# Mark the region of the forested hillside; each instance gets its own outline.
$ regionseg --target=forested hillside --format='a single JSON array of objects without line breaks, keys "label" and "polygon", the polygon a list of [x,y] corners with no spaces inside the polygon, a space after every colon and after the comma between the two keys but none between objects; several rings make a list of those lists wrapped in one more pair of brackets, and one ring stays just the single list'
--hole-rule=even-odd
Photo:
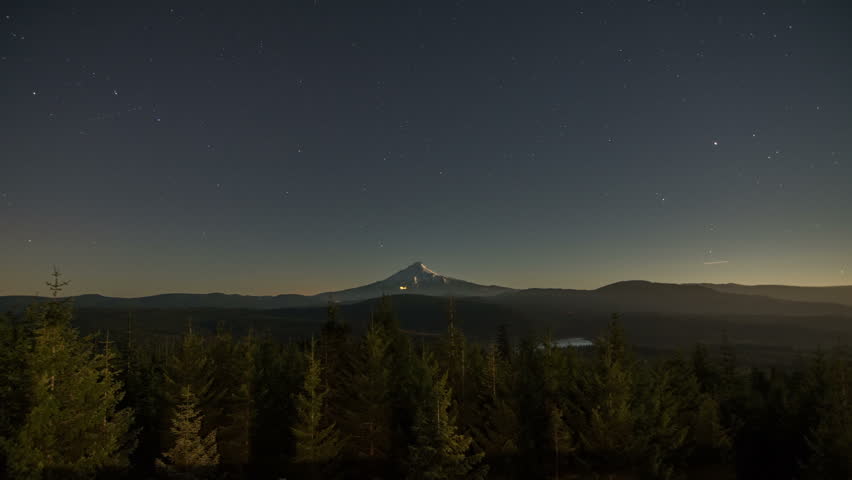
[{"label": "forested hillside", "polygon": [[213,334],[201,334],[188,321],[181,336],[139,339],[130,328],[82,337],[75,328],[71,302],[59,300],[32,305],[23,317],[4,316],[0,333],[0,431],[3,468],[10,478],[134,477],[138,478],[610,478],[848,478],[852,471],[852,365],[847,350],[840,349],[804,356],[791,368],[756,369],[741,362],[729,345],[713,351],[697,344],[687,353],[652,359],[636,355],[618,322],[612,322],[590,349],[558,348],[549,337],[528,335],[515,342],[505,326],[496,327],[491,341],[470,341],[459,328],[452,300],[440,320],[445,326],[440,335],[413,337],[402,330],[389,297],[376,301],[365,330],[354,335],[335,304],[328,305],[325,322],[312,336],[284,341],[251,331],[236,337],[223,323]]}]

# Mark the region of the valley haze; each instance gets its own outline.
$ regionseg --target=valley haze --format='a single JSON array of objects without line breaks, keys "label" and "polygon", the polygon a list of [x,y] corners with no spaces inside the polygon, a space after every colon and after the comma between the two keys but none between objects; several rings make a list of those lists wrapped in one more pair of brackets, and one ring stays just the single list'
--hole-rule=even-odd
[{"label": "valley haze", "polygon": [[[74,296],[76,306],[86,308],[207,308],[274,309],[306,307],[324,305],[330,302],[349,303],[378,298],[384,295],[420,295],[438,297],[501,297],[492,300],[499,303],[514,298],[540,296],[585,307],[649,311],[716,312],[799,314],[804,313],[852,313],[852,286],[805,287],[780,285],[752,285],[702,283],[694,284],[672,284],[637,280],[616,282],[593,290],[532,288],[519,289],[493,285],[483,285],[442,275],[430,269],[422,261],[414,263],[382,280],[356,287],[312,295],[286,294],[263,296],[218,293],[170,293],[139,297],[110,297],[97,294],[83,294]],[[20,295],[0,296],[0,310],[17,310],[43,297]],[[696,303],[692,305],[679,305],[679,301]]]}]

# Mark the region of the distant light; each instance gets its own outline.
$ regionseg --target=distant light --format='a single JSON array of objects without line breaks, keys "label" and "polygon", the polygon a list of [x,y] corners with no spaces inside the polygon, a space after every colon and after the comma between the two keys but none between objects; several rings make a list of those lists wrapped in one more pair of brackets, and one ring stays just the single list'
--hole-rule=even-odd
[{"label": "distant light", "polygon": [[405,286],[400,285],[399,288],[401,290],[407,290],[408,288],[409,287]]}]

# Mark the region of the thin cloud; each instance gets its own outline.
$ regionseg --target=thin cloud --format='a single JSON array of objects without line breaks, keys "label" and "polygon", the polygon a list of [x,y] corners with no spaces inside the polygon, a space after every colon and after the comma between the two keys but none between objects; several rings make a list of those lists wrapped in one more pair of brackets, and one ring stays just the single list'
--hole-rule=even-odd
[{"label": "thin cloud", "polygon": [[721,260],[719,261],[715,261],[703,262],[704,265],[711,265],[726,264],[730,262],[726,260]]}]

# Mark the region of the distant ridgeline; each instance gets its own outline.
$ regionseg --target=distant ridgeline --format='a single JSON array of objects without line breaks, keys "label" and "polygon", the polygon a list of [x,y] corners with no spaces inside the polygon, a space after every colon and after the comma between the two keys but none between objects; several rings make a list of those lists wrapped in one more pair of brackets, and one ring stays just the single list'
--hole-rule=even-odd
[{"label": "distant ridgeline", "polygon": [[[417,262],[383,280],[359,287],[314,295],[251,296],[222,294],[167,294],[136,298],[119,298],[83,294],[73,299],[77,314],[75,322],[83,331],[123,331],[131,321],[140,334],[172,335],[180,332],[190,320],[201,331],[212,332],[223,322],[236,333],[264,332],[283,339],[311,335],[326,318],[329,301],[337,304],[343,319],[357,332],[365,329],[380,297],[390,295],[404,330],[432,334],[442,331],[450,298],[455,302],[456,318],[471,338],[489,339],[498,324],[514,325],[517,334],[549,331],[555,338],[570,337],[595,338],[614,313],[619,313],[623,325],[637,344],[658,348],[679,348],[696,342],[719,343],[725,337],[738,344],[777,348],[805,348],[828,347],[852,339],[852,287],[806,287],[693,284],[664,284],[640,281],[619,282],[593,290],[539,289],[518,290],[494,285],[482,285],[441,275]],[[0,296],[0,310],[20,315],[29,304],[47,299],[29,296]]]}]

